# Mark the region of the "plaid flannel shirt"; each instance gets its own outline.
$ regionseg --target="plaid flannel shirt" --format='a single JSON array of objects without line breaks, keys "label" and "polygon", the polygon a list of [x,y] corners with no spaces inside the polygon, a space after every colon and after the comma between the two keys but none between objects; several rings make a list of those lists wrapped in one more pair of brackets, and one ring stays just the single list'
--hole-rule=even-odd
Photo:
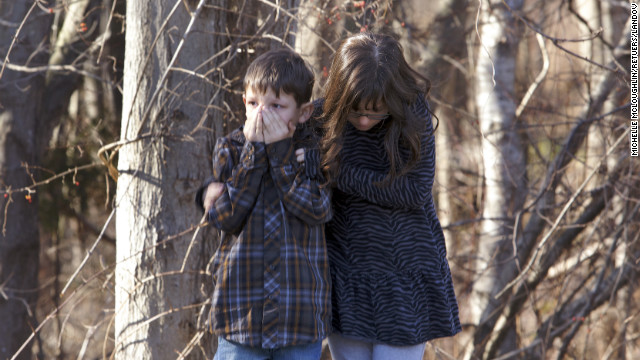
[{"label": "plaid flannel shirt", "polygon": [[214,289],[211,315],[214,334],[250,347],[275,348],[319,341],[328,335],[330,323],[330,276],[323,224],[332,217],[329,188],[318,186],[324,180],[319,169],[319,158],[308,155],[318,152],[307,152],[304,165],[297,163],[294,150],[301,147],[317,147],[314,136],[308,128],[300,125],[292,138],[269,144],[247,142],[241,128],[218,140],[215,148],[213,181],[225,183],[225,189],[208,213],[208,221],[221,230],[221,242],[214,259]]}]

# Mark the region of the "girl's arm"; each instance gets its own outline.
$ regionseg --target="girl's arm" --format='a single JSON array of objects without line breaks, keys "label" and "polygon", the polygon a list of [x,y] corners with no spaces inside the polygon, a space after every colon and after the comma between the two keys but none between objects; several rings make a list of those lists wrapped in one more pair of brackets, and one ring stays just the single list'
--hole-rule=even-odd
[{"label": "girl's arm", "polygon": [[384,181],[387,174],[382,172],[365,169],[344,163],[340,169],[340,173],[337,180],[337,187],[344,192],[357,195],[369,201],[384,207],[398,207],[418,208],[423,207],[431,199],[435,168],[435,141],[431,130],[432,126],[431,116],[424,101],[418,101],[413,108],[414,113],[419,114],[426,119],[426,130],[421,137],[421,151],[419,160],[411,170],[402,176],[397,177],[394,181],[382,186],[375,185]]},{"label": "girl's arm", "polygon": [[379,172],[347,165],[341,167],[337,182],[337,187],[344,192],[355,194],[369,201],[384,207],[399,207],[418,208],[422,207],[430,200],[433,183],[435,163],[433,150],[426,153],[422,153],[419,161],[411,171],[389,183],[381,186],[376,185],[384,180],[386,173]]},{"label": "girl's arm", "polygon": [[275,143],[267,145],[267,152],[270,165],[270,172],[273,180],[280,194],[284,206],[286,210],[309,225],[315,225],[322,224],[330,220],[332,215],[330,192],[329,188],[320,186],[323,180],[318,169],[319,159],[319,151],[304,151],[305,162],[298,167],[296,156],[291,139],[286,139]]},{"label": "girl's arm", "polygon": [[[216,145],[214,161],[214,182],[218,182],[224,185],[219,196],[208,211],[207,218],[215,227],[227,232],[236,234],[240,232],[254,206],[261,187],[262,178],[267,168],[264,143],[258,142],[254,143],[246,141],[238,157],[237,150],[228,138],[221,138]],[[233,159],[238,159],[237,164]]]}]

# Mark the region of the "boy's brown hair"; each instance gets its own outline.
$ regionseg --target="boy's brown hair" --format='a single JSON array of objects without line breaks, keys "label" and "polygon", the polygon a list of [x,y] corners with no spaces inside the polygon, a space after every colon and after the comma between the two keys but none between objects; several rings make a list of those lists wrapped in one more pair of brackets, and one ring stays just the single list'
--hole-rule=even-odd
[{"label": "boy's brown hair", "polygon": [[312,71],[300,55],[286,48],[271,50],[257,57],[249,66],[246,72],[243,83],[243,89],[250,88],[263,93],[270,87],[273,91],[278,98],[281,91],[293,96],[298,106],[310,101],[314,84],[314,76]]}]

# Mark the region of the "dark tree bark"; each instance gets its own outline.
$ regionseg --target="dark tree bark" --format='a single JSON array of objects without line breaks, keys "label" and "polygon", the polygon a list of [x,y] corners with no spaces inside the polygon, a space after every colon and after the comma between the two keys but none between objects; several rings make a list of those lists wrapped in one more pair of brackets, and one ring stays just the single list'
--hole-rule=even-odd
[{"label": "dark tree bark", "polygon": [[[32,166],[38,164],[40,156],[39,144],[46,142],[38,138],[44,135],[40,130],[47,119],[38,118],[38,99],[42,99],[45,80],[43,76],[16,71],[16,66],[28,65],[34,66],[47,64],[48,54],[42,51],[42,46],[47,42],[51,17],[37,8],[33,2],[23,1],[0,1],[0,11],[3,21],[0,25],[0,56],[2,61],[0,75],[0,188],[0,206],[2,210],[0,241],[0,320],[0,359],[10,358],[31,334],[31,329],[37,326],[35,316],[36,309],[39,248],[38,214],[37,209],[38,193],[12,192],[12,189],[24,188],[32,183],[32,170],[28,170],[25,165]],[[19,355],[18,359],[31,359],[31,352],[26,350]]]}]

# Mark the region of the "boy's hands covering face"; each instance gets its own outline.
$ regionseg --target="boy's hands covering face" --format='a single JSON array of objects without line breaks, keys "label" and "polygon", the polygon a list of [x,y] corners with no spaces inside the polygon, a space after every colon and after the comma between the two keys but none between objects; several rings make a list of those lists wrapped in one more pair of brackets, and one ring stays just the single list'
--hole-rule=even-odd
[{"label": "boy's hands covering face", "polygon": [[269,108],[263,108],[261,112],[262,114],[261,119],[263,123],[262,125],[265,144],[273,143],[292,136],[297,126],[292,121],[286,122],[282,119],[278,113]]},{"label": "boy's hands covering face", "polygon": [[267,144],[273,143],[292,136],[297,126],[292,122],[285,122],[277,112],[263,106],[259,106],[246,120],[243,130],[245,137],[248,141],[255,142],[263,142]]},{"label": "boy's hands covering face", "polygon": [[307,121],[313,109],[313,103],[305,103],[299,106],[293,96],[281,90],[278,97],[271,88],[267,88],[264,92],[257,91],[249,86],[243,96],[243,101],[245,105],[246,119],[245,126],[243,130],[245,137],[248,141],[258,142],[262,141],[267,144],[273,143],[288,138],[292,137],[298,123],[302,123]]},{"label": "boy's hands covering face", "polygon": [[243,129],[243,133],[248,141],[253,142],[264,142],[263,129],[262,112],[263,106],[258,106],[251,112],[247,111],[247,119]]}]

